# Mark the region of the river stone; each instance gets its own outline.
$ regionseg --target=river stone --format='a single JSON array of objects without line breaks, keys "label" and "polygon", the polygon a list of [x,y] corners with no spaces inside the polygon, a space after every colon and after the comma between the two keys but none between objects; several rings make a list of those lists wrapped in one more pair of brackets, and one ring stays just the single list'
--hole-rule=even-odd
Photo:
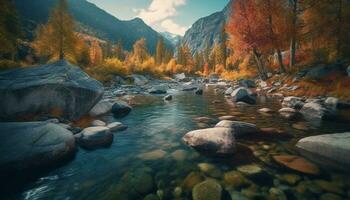
[{"label": "river stone", "polygon": [[88,113],[91,109],[101,98],[103,94],[103,87],[101,83],[91,78],[77,66],[73,66],[65,60],[61,60],[53,63],[39,66],[22,68],[0,72],[0,118],[8,120],[14,120],[24,116],[51,116],[51,115],[63,117],[70,120],[76,120]]},{"label": "river stone", "polygon": [[129,190],[132,189],[137,190],[135,191],[141,195],[145,195],[148,194],[152,192],[155,186],[154,180],[152,176],[148,173],[146,171],[138,170],[136,171],[128,172],[122,177],[123,183],[127,186]]},{"label": "river stone", "polygon": [[301,154],[313,161],[325,167],[329,167],[349,172],[350,166],[350,158],[349,160],[350,152],[350,133],[338,133],[336,134],[330,134],[314,136],[304,138],[298,141],[296,145],[299,150]]},{"label": "river stone", "polygon": [[171,101],[173,97],[171,96],[173,95],[168,95],[163,98],[165,101]]},{"label": "river stone", "polygon": [[183,150],[177,150],[172,153],[171,154],[172,158],[176,160],[176,161],[180,161],[180,162],[185,160],[187,156],[187,152]]},{"label": "river stone", "polygon": [[156,85],[158,86],[154,86],[150,89],[149,90],[148,92],[151,94],[163,94],[167,93],[168,86],[166,85]]},{"label": "river stone", "polygon": [[133,81],[134,84],[140,86],[146,85],[149,81],[145,76],[136,74],[132,74],[130,77]]},{"label": "river stone", "polygon": [[306,118],[311,120],[315,119],[326,120],[333,120],[335,115],[334,112],[328,109],[320,104],[316,102],[309,102],[304,105],[300,111],[304,116]]},{"label": "river stone", "polygon": [[109,130],[113,132],[114,131],[118,132],[116,131],[122,131],[127,129],[129,127],[125,125],[120,122],[114,122],[109,124],[108,123],[107,128],[111,129]]},{"label": "river stone", "polygon": [[253,164],[249,165],[247,165],[239,166],[237,169],[238,171],[247,176],[255,176],[262,173],[263,172],[262,168],[257,165]]},{"label": "river stone", "polygon": [[119,117],[123,117],[127,115],[131,112],[132,108],[125,102],[121,101],[117,101],[117,102],[113,104],[111,112],[115,115],[113,116]]},{"label": "river stone", "polygon": [[208,180],[198,184],[193,188],[192,195],[193,200],[221,200],[222,192],[222,188],[219,183],[218,183],[214,180]]},{"label": "river stone", "polygon": [[243,79],[238,81],[239,86],[249,88],[256,88],[256,85],[254,81],[246,79]]},{"label": "river stone", "polygon": [[203,93],[203,89],[198,88],[195,92],[196,95],[202,95]]},{"label": "river stone", "polygon": [[224,94],[227,96],[230,96],[234,91],[233,87],[231,87],[227,89]]},{"label": "river stone", "polygon": [[283,98],[282,107],[286,107],[296,109],[301,109],[304,104],[303,99],[299,97],[291,96]]},{"label": "river stone", "polygon": [[280,179],[281,181],[286,183],[290,185],[294,185],[302,178],[298,175],[294,174],[284,174],[280,176]]},{"label": "river stone", "polygon": [[86,128],[78,135],[80,135],[78,138],[78,142],[80,146],[86,149],[95,149],[101,147],[108,147],[112,144],[113,140],[113,135],[107,127],[88,127],[90,128]]},{"label": "river stone", "polygon": [[138,156],[140,159],[147,160],[157,160],[161,159],[166,156],[166,152],[162,150],[158,149],[160,150],[156,150],[148,152],[141,154]]},{"label": "river stone", "polygon": [[278,163],[290,169],[307,174],[309,174],[316,175],[320,173],[320,171],[318,167],[312,163],[303,158],[298,156],[286,155],[280,155],[278,156],[273,156],[273,159]]},{"label": "river stone", "polygon": [[256,103],[256,99],[252,96],[251,96],[249,91],[245,88],[241,87],[242,88],[239,88],[235,90],[234,91],[231,95],[231,98],[232,96],[234,102],[243,102],[249,104],[254,104]]},{"label": "river stone", "polygon": [[236,149],[235,139],[232,133],[231,134],[232,130],[228,128],[216,127],[214,128],[202,129],[189,132],[183,137],[184,142],[188,145],[198,150],[216,154],[227,154],[234,153]]},{"label": "river stone", "polygon": [[287,200],[287,197],[283,191],[284,190],[282,190],[279,188],[273,187],[269,189],[269,199],[272,200]]},{"label": "river stone", "polygon": [[113,104],[113,103],[108,100],[103,100],[99,102],[90,110],[89,115],[93,117],[95,117],[107,114],[107,113],[111,112]]},{"label": "river stone", "polygon": [[158,196],[154,194],[150,194],[146,196],[143,200],[160,200]]},{"label": "river stone", "polygon": [[312,181],[317,185],[323,190],[327,192],[333,193],[341,195],[344,195],[345,193],[343,189],[338,185],[335,183],[324,180],[319,179],[317,180]]},{"label": "river stone", "polygon": [[100,120],[94,120],[93,122],[92,120],[91,126],[97,126],[95,127],[102,126],[106,126],[106,123]]},{"label": "river stone", "polygon": [[197,172],[191,172],[185,179],[182,185],[183,189],[186,191],[191,191],[195,185],[196,185],[200,183],[205,180],[205,178],[201,173]]},{"label": "river stone", "polygon": [[320,198],[320,200],[343,200],[343,198],[335,194],[329,193],[324,193],[326,194],[322,194]]},{"label": "river stone", "polygon": [[238,118],[234,116],[223,116],[219,117],[219,120],[237,120]]},{"label": "river stone", "polygon": [[249,185],[249,181],[240,173],[234,170],[232,171],[226,172],[224,175],[224,182],[226,186],[231,186],[235,188],[240,188]]},{"label": "river stone", "polygon": [[215,127],[220,128],[229,128],[235,137],[238,138],[244,136],[250,135],[255,133],[259,133],[260,131],[256,126],[256,125],[249,123],[239,121],[235,121],[223,120],[218,123],[217,123]]},{"label": "river stone", "polygon": [[271,113],[274,111],[268,108],[262,108],[258,110],[259,112],[264,113]]},{"label": "river stone", "polygon": [[54,166],[72,157],[75,153],[75,139],[72,133],[66,129],[56,124],[44,122],[20,122],[18,123],[13,122],[9,123],[0,123],[0,176],[9,176],[14,173],[23,172],[26,170],[36,170],[48,167],[49,166]]}]

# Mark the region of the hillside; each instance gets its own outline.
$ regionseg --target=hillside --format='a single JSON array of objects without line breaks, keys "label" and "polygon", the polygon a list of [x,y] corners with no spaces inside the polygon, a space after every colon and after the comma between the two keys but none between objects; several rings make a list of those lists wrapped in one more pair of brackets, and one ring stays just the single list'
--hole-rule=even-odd
[{"label": "hillside", "polygon": [[[160,34],[144,23],[144,21],[138,18],[127,21],[120,20],[93,4],[84,0],[69,0],[70,11],[79,25],[77,30],[80,32],[93,35],[102,39],[116,42],[118,41],[122,41],[124,48],[130,50],[135,42],[142,37],[146,38],[148,46],[151,52],[154,52],[157,40],[160,36]],[[31,4],[28,4],[27,0],[15,0],[15,3],[21,17],[24,31],[26,37],[31,39],[37,25],[46,22],[51,8],[55,5],[56,0],[31,0]],[[167,40],[165,42],[168,47],[172,47],[172,43]]]}]

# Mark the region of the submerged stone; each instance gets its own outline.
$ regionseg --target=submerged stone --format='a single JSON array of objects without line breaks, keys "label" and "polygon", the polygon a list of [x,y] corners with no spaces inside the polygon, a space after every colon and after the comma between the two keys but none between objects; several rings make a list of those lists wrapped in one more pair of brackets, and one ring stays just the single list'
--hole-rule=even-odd
[{"label": "submerged stone", "polygon": [[289,155],[281,155],[279,156],[273,156],[273,159],[278,163],[290,169],[298,171],[303,173],[308,174],[316,175],[320,173],[320,171],[318,167],[312,163],[301,157]]},{"label": "submerged stone", "polygon": [[220,184],[213,180],[208,180],[198,184],[193,188],[192,195],[193,200],[221,200],[222,194],[222,188],[220,185]]},{"label": "submerged stone", "polygon": [[164,158],[167,153],[165,151],[158,149],[160,150],[156,150],[141,154],[138,156],[140,159],[147,160],[158,160]]}]

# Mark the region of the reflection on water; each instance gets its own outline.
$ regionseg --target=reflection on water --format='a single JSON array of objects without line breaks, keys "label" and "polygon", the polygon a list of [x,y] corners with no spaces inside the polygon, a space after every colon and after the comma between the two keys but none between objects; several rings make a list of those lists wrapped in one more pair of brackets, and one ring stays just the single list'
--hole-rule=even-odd
[{"label": "reflection on water", "polygon": [[[168,199],[191,199],[191,189],[189,181],[202,180],[206,178],[216,178],[232,197],[270,199],[270,187],[278,188],[284,191],[284,195],[291,199],[318,199],[328,193],[333,194],[341,198],[349,198],[350,183],[346,176],[325,172],[320,176],[309,176],[280,168],[271,160],[271,155],[294,153],[293,146],[299,138],[316,134],[340,132],[350,129],[348,124],[329,123],[318,126],[303,122],[304,129],[298,129],[294,123],[281,118],[277,112],[267,116],[256,111],[260,108],[267,107],[276,111],[281,108],[277,100],[261,97],[258,104],[254,106],[237,106],[223,96],[215,94],[213,90],[207,90],[202,97],[191,93],[174,92],[172,101],[164,102],[161,96],[144,96],[128,97],[128,102],[134,106],[133,111],[126,117],[119,120],[129,127],[126,131],[115,133],[113,145],[108,149],[101,149],[94,151],[87,151],[80,149],[75,159],[64,166],[51,172],[35,182],[28,184],[24,192],[15,196],[19,199],[122,199],[142,199],[146,196],[152,194]],[[195,129],[214,126],[220,116],[233,115],[244,121],[254,123],[259,127],[283,129],[295,137],[287,141],[279,140],[264,141],[254,138],[249,138],[239,141],[243,145],[234,156],[226,158],[211,158],[200,154],[183,144],[181,138],[187,132]],[[254,164],[263,170],[266,176],[262,179],[238,176],[237,167],[249,164]],[[193,119],[199,117],[210,117],[212,121],[200,122]],[[110,122],[117,121],[112,116],[107,116],[104,120]],[[326,184],[317,184],[319,180],[327,180]],[[236,180],[240,180],[243,184],[238,184]],[[294,177],[295,181],[289,181]]]}]

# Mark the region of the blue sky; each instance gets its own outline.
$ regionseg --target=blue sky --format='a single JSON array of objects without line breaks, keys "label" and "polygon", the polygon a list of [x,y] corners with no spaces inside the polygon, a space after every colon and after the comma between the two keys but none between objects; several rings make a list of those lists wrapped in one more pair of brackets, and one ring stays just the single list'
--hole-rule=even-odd
[{"label": "blue sky", "polygon": [[176,34],[183,35],[188,28],[197,20],[202,17],[207,16],[215,12],[220,11],[226,6],[229,0],[87,0],[122,20],[128,20],[137,17],[141,18],[149,25],[156,30],[161,32],[166,31]]}]

